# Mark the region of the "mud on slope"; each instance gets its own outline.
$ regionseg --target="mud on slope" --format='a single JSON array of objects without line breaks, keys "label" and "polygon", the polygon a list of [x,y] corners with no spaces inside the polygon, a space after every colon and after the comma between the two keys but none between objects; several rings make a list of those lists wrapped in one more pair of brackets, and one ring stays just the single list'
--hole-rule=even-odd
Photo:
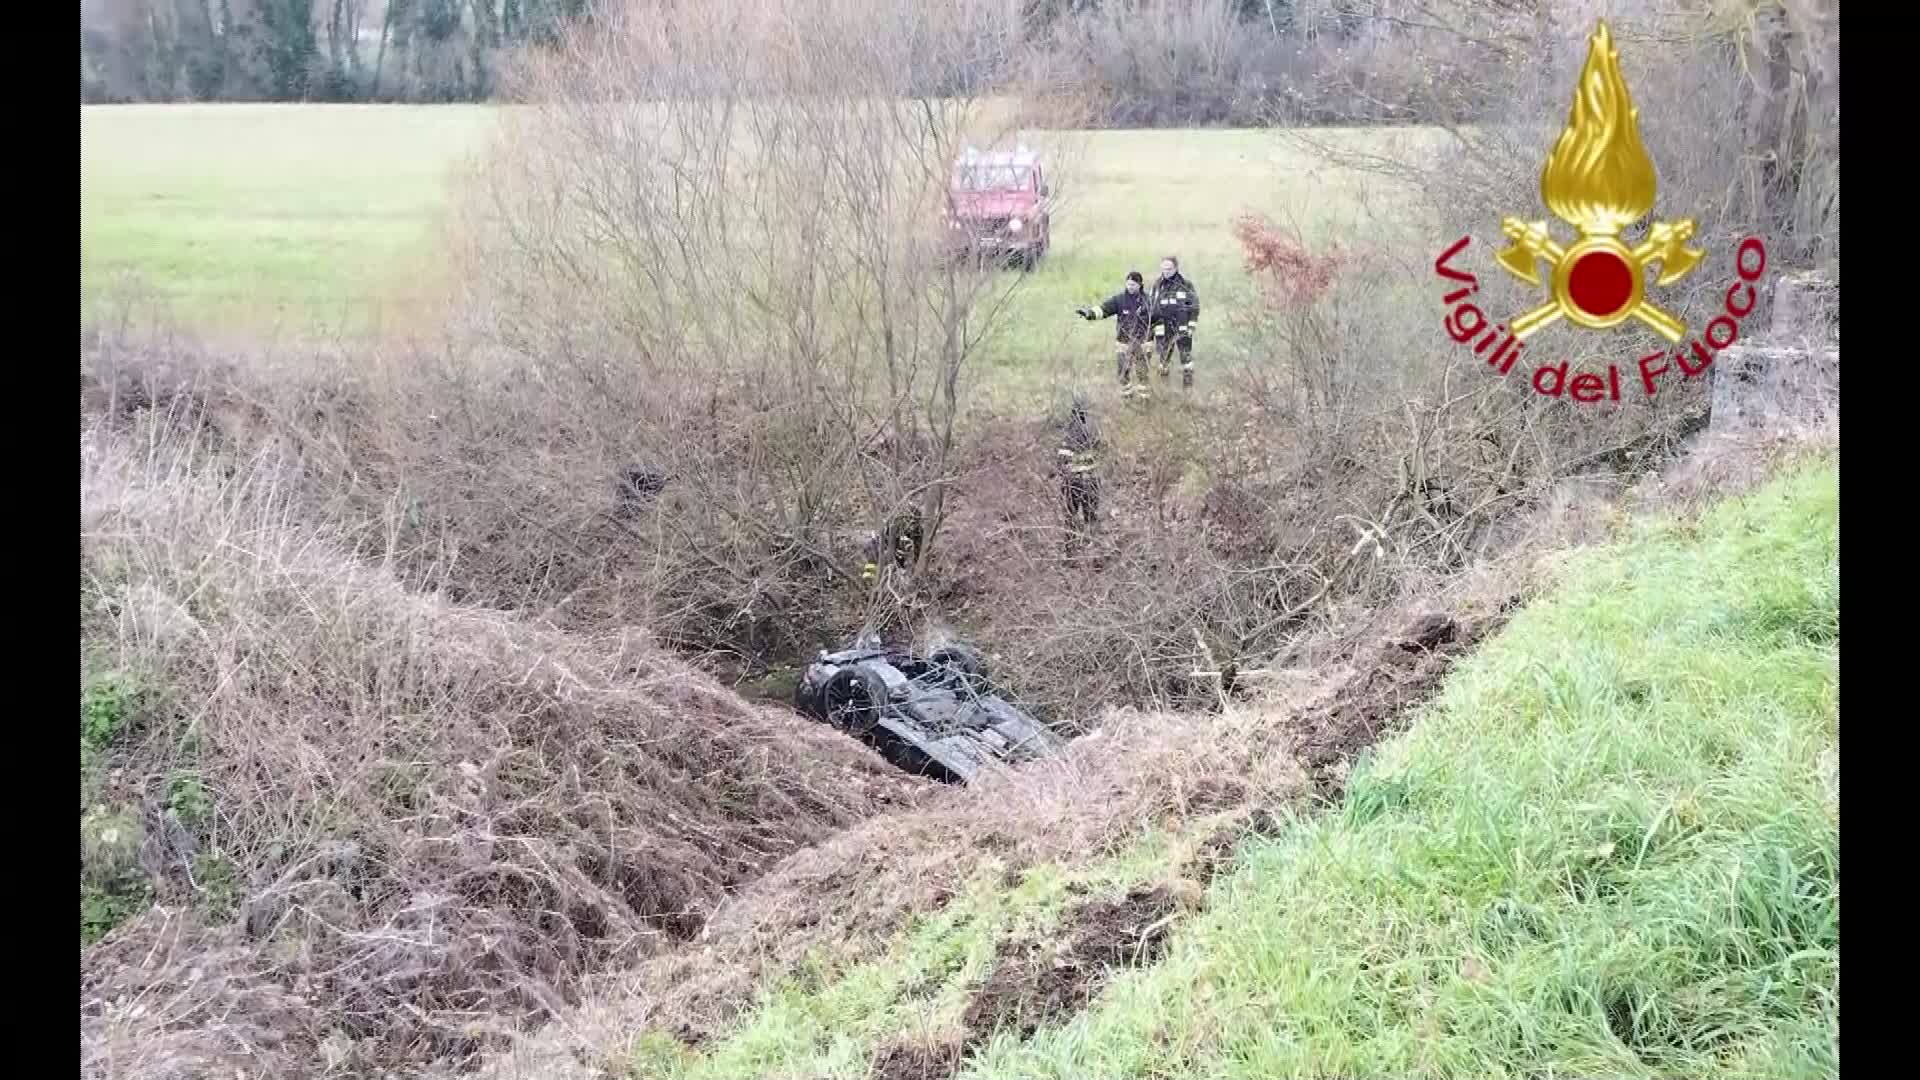
[{"label": "mud on slope", "polygon": [[1429,613],[1413,619],[1397,633],[1374,646],[1332,700],[1305,709],[1287,723],[1297,759],[1309,771],[1317,792],[1325,798],[1337,797],[1343,788],[1347,765],[1355,755],[1404,728],[1414,707],[1433,695],[1454,663],[1502,623],[1510,604],[1503,604],[1495,614],[1477,619],[1458,619],[1447,614]]},{"label": "mud on slope", "polygon": [[[1268,807],[1250,804],[1225,815],[1188,848],[1185,862],[1170,881],[1137,885],[1119,898],[1086,901],[1068,910],[1050,938],[1017,937],[1000,942],[990,971],[960,1020],[965,1034],[960,1040],[931,1048],[897,1045],[886,1048],[878,1060],[893,1077],[947,1077],[955,1074],[966,1055],[999,1032],[1025,1039],[1080,1012],[1121,971],[1158,963],[1181,919],[1204,904],[1204,887],[1226,866],[1241,838],[1271,828]],[[1332,695],[1281,723],[1320,794],[1336,793],[1350,757],[1401,727],[1407,710],[1430,696],[1454,661],[1488,633],[1499,617],[1465,621],[1430,613],[1412,620],[1401,632],[1376,645],[1356,675],[1341,681]]]},{"label": "mud on slope", "polygon": [[1188,893],[1168,884],[1137,886],[1120,898],[1085,902],[1070,910],[1053,941],[1018,939],[1002,943],[989,978],[973,998],[961,1021],[968,1034],[962,1050],[969,1050],[1001,1031],[1010,1031],[1022,1039],[1081,1010],[1116,971],[1152,965],[1163,955],[1178,916],[1198,901],[1197,892]]},{"label": "mud on slope", "polygon": [[[1080,1010],[1114,970],[1155,961],[1185,912],[1199,906],[1205,886],[1247,834],[1267,830],[1277,811],[1314,795],[1316,777],[1296,760],[1296,752],[1315,762],[1322,788],[1337,784],[1339,760],[1396,728],[1399,710],[1429,695],[1449,665],[1498,623],[1497,603],[1486,614],[1400,624],[1288,704],[1238,709],[1222,715],[1111,713],[1096,733],[1075,741],[1062,759],[991,774],[969,788],[941,789],[911,809],[882,814],[791,856],[715,910],[699,940],[601,983],[597,1026],[616,1042],[646,1030],[665,1030],[694,1045],[725,1034],[751,1004],[756,989],[799,968],[804,957],[836,968],[874,959],[912,915],[937,910],[984,874],[1010,883],[1038,864],[1084,865],[1132,844],[1143,820],[1180,837],[1167,878],[1115,900],[1085,902],[1067,911],[1056,943],[1008,942],[967,1015],[968,1033],[947,1045],[894,1044],[881,1049],[879,1076],[948,1076],[974,1042],[998,1026],[1029,1030]],[[523,1047],[515,1076],[550,1075],[606,1053],[606,1043],[554,1026]]]},{"label": "mud on slope", "polygon": [[1163,955],[1177,917],[1201,902],[1201,887],[1191,880],[1136,886],[1120,897],[1083,901],[1066,912],[1058,932],[1046,940],[1024,937],[1000,943],[991,975],[972,1000],[961,1019],[962,1034],[930,1042],[896,1041],[880,1047],[869,1074],[872,1080],[945,1080],[958,1074],[968,1055],[997,1032],[1006,1031],[1023,1038],[1082,1009],[1116,971],[1151,965]]},{"label": "mud on slope", "polygon": [[868,1080],[943,1080],[956,1074],[964,1060],[964,1049],[957,1039],[927,1045],[899,1042],[888,1044],[876,1054]]}]

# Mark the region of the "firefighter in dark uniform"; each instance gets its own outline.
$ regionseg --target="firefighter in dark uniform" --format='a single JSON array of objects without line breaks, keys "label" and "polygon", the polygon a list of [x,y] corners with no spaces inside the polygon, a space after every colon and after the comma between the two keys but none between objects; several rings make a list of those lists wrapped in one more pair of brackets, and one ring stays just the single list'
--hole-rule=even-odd
[{"label": "firefighter in dark uniform", "polygon": [[[1149,334],[1149,316],[1151,308],[1141,273],[1135,269],[1127,274],[1122,291],[1108,298],[1098,308],[1084,307],[1075,309],[1080,316],[1090,321],[1116,316],[1116,370],[1123,398],[1137,392],[1144,396],[1148,391],[1147,341]],[[1130,381],[1137,374],[1137,391]]]},{"label": "firefighter in dark uniform", "polygon": [[1193,284],[1180,273],[1177,257],[1169,256],[1161,261],[1160,274],[1151,292],[1152,313],[1151,318],[1154,347],[1161,378],[1170,378],[1170,354],[1176,347],[1180,353],[1183,389],[1190,389],[1193,382],[1192,335],[1199,322],[1199,298]]},{"label": "firefighter in dark uniform", "polygon": [[1087,533],[1097,529],[1100,493],[1095,452],[1100,444],[1099,432],[1088,414],[1084,395],[1075,393],[1056,459],[1069,533],[1068,546],[1074,546]]},{"label": "firefighter in dark uniform", "polygon": [[870,585],[876,579],[882,560],[889,557],[897,570],[911,571],[923,541],[923,519],[918,506],[911,506],[895,515],[888,523],[886,533],[869,532],[863,551],[862,581]]}]

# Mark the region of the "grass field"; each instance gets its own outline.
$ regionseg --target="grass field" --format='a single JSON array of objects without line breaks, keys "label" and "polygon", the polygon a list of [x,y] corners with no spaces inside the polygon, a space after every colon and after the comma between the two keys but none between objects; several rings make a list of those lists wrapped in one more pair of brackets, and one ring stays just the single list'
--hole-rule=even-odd
[{"label": "grass field", "polygon": [[339,328],[364,329],[381,317],[403,317],[433,296],[448,172],[461,156],[480,147],[494,119],[486,107],[165,105],[82,108],[82,301],[107,295],[130,273],[169,304],[174,315],[196,329],[300,333]]},{"label": "grass field", "polygon": [[[496,114],[488,107],[220,106],[83,107],[82,302],[108,296],[133,274],[185,324],[202,330],[296,335],[414,325],[431,319],[450,169],[465,155],[482,150]],[[1069,145],[1053,181],[1059,201],[1051,256],[1019,284],[985,356],[990,368],[1016,368],[1028,379],[1110,371],[1112,324],[1089,326],[1071,315],[1073,308],[1116,292],[1128,268],[1151,274],[1162,254],[1176,253],[1202,293],[1208,316],[1199,341],[1201,361],[1231,332],[1223,315],[1246,303],[1252,292],[1229,224],[1247,209],[1270,214],[1317,239],[1361,220],[1363,184],[1299,153],[1272,131],[1206,130],[1032,134],[1036,146],[1055,138]],[[1345,134],[1376,148],[1387,139],[1430,144],[1435,132],[1399,129]]]},{"label": "grass field", "polygon": [[[1821,461],[1695,523],[1653,522],[1611,548],[1570,558],[1560,593],[1530,607],[1459,669],[1413,729],[1359,768],[1337,813],[1295,820],[1276,836],[1248,843],[1156,965],[1119,976],[1088,1009],[1027,1039],[999,1034],[958,1075],[984,1080],[1108,1077],[1821,1077],[1837,1075],[1838,889],[1837,488],[1834,464]],[[659,1034],[641,1040],[635,1077],[865,1077],[879,1045],[945,1039],[992,960],[994,939],[1020,930],[1043,935],[1060,910],[1066,879],[1040,871],[1010,892],[986,886],[905,933],[889,958],[830,979],[781,986],[732,1037],[692,1053]],[[1082,884],[1111,892],[1155,866],[1152,841]]]},{"label": "grass field", "polygon": [[[1230,224],[1235,216],[1250,210],[1296,226],[1311,243],[1366,226],[1368,210],[1381,210],[1388,194],[1383,183],[1343,174],[1293,148],[1276,132],[1253,130],[1196,130],[1192,131],[1100,131],[1076,135],[1054,225],[1054,243],[1048,260],[1019,287],[987,355],[988,364],[1056,378],[1092,371],[1110,378],[1114,330],[1110,320],[1091,326],[1072,316],[1073,307],[1102,300],[1121,288],[1126,270],[1139,269],[1150,281],[1163,254],[1176,254],[1203,297],[1203,324],[1196,338],[1196,354],[1202,366],[1236,341],[1228,316],[1247,307],[1254,292]],[[1416,147],[1437,143],[1438,132],[1403,129],[1344,133],[1343,137],[1378,148],[1393,139]]]}]

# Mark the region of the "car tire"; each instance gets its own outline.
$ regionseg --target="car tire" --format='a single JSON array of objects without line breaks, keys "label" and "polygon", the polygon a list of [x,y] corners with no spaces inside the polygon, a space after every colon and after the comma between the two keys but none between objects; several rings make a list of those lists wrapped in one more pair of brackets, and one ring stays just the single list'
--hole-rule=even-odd
[{"label": "car tire", "polygon": [[953,644],[939,647],[929,657],[929,662],[935,666],[948,668],[970,677],[984,679],[987,675],[986,663],[978,652],[964,645]]},{"label": "car tire", "polygon": [[880,718],[880,709],[890,698],[885,682],[878,676],[861,668],[853,667],[836,672],[820,693],[824,713],[830,723],[856,736],[863,736],[873,728]]}]

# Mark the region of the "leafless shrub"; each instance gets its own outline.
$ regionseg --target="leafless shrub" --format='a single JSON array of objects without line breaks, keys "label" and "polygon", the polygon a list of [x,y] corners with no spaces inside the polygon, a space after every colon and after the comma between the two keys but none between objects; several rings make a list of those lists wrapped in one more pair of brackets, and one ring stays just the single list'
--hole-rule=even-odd
[{"label": "leafless shrub", "polygon": [[1196,3],[1097,3],[1063,16],[1048,29],[1062,60],[1075,68],[1080,81],[1099,88],[1102,106],[1098,119],[1113,126],[1178,126],[1246,120],[1256,114],[1265,96],[1263,71],[1271,41],[1248,33],[1232,0],[1202,0]]},{"label": "leafless shrub", "polygon": [[[1004,4],[851,6],[841,0],[786,0],[778,4],[620,6],[527,64],[516,85],[527,106],[468,190],[461,235],[483,339],[504,347],[503,368],[567,418],[565,436],[538,437],[543,453],[584,463],[590,448],[604,474],[633,462],[672,477],[651,511],[625,523],[634,558],[650,562],[642,608],[621,611],[676,639],[755,653],[775,623],[806,630],[808,612],[828,611],[858,578],[860,538],[910,514],[920,518],[922,565],[942,534],[960,418],[974,381],[971,362],[1020,278],[947,258],[941,211],[953,160],[967,147],[1013,149],[1022,100],[984,102],[968,89],[989,80],[1006,87],[1016,57]],[[1033,93],[1057,117],[1067,98]],[[1054,175],[1068,146],[1050,146]]]},{"label": "leafless shrub", "polygon": [[1033,706],[1065,728],[1083,730],[1107,703],[1125,702],[1143,707],[1213,709],[1220,704],[1210,681],[1193,678],[1196,670],[1259,668],[1292,641],[1324,624],[1343,604],[1391,600],[1409,571],[1468,557],[1484,539],[1478,530],[1497,508],[1453,518],[1430,533],[1418,501],[1396,492],[1392,473],[1321,455],[1318,444],[1255,400],[1195,410],[1108,413],[1100,531],[1083,546],[1067,545],[1056,482],[1038,465],[1052,449],[1050,425],[997,423],[978,428],[959,487],[964,496],[953,545],[923,583],[928,607],[967,625],[1005,679]]},{"label": "leafless shrub", "polygon": [[[1524,13],[1502,4],[1429,5],[1414,3],[1357,10],[1347,38],[1398,43],[1407,72],[1370,68],[1369,78],[1467,87],[1467,98],[1493,103],[1473,125],[1454,125],[1447,109],[1415,109],[1409,116],[1448,126],[1437,152],[1415,139],[1384,147],[1316,129],[1290,128],[1285,138],[1351,178],[1384,177],[1413,195],[1380,205],[1365,226],[1368,247],[1319,287],[1322,274],[1297,234],[1250,222],[1240,230],[1250,270],[1265,286],[1265,304],[1242,323],[1252,344],[1238,377],[1251,402],[1295,429],[1307,457],[1346,464],[1348,492],[1374,492],[1374,508],[1345,510],[1356,528],[1401,539],[1414,567],[1453,567],[1499,538],[1498,515],[1541,499],[1563,476],[1597,472],[1639,473],[1653,467],[1706,421],[1709,379],[1668,377],[1648,399],[1634,359],[1672,347],[1645,331],[1626,328],[1599,341],[1550,332],[1533,341],[1530,362],[1501,378],[1447,338],[1434,259],[1457,236],[1471,238],[1460,264],[1479,276],[1475,304],[1496,318],[1539,302],[1493,264],[1502,217],[1538,215],[1537,173],[1564,120],[1575,73],[1586,59],[1594,12],[1544,4]],[[1741,238],[1759,234],[1776,269],[1827,257],[1837,229],[1831,7],[1812,3],[1762,4],[1702,11],[1648,2],[1609,10],[1645,143],[1660,173],[1659,216],[1696,218],[1707,261],[1658,300],[1699,331],[1723,303]],[[1564,360],[1577,372],[1618,369],[1623,401],[1584,406],[1534,393],[1531,365]],[[1488,61],[1449,75],[1460,48]],[[1761,310],[1741,330],[1749,337],[1767,324]],[[1746,140],[1722,138],[1730,117]],[[1766,64],[1742,63],[1743,52],[1767,57]],[[1333,520],[1337,511],[1320,506],[1314,519]],[[1335,234],[1324,258],[1348,239]]]},{"label": "leafless shrub", "polygon": [[1468,120],[1488,105],[1478,67],[1512,60],[1496,43],[1463,36],[1417,38],[1398,31],[1418,22],[1388,9],[1411,5],[1302,3],[1253,5],[1232,0],[1101,2],[1072,5],[1041,21],[1049,59],[1075,70],[1077,80],[1099,91],[1098,124],[1117,127],[1250,126],[1277,118],[1288,125],[1347,125]]}]

